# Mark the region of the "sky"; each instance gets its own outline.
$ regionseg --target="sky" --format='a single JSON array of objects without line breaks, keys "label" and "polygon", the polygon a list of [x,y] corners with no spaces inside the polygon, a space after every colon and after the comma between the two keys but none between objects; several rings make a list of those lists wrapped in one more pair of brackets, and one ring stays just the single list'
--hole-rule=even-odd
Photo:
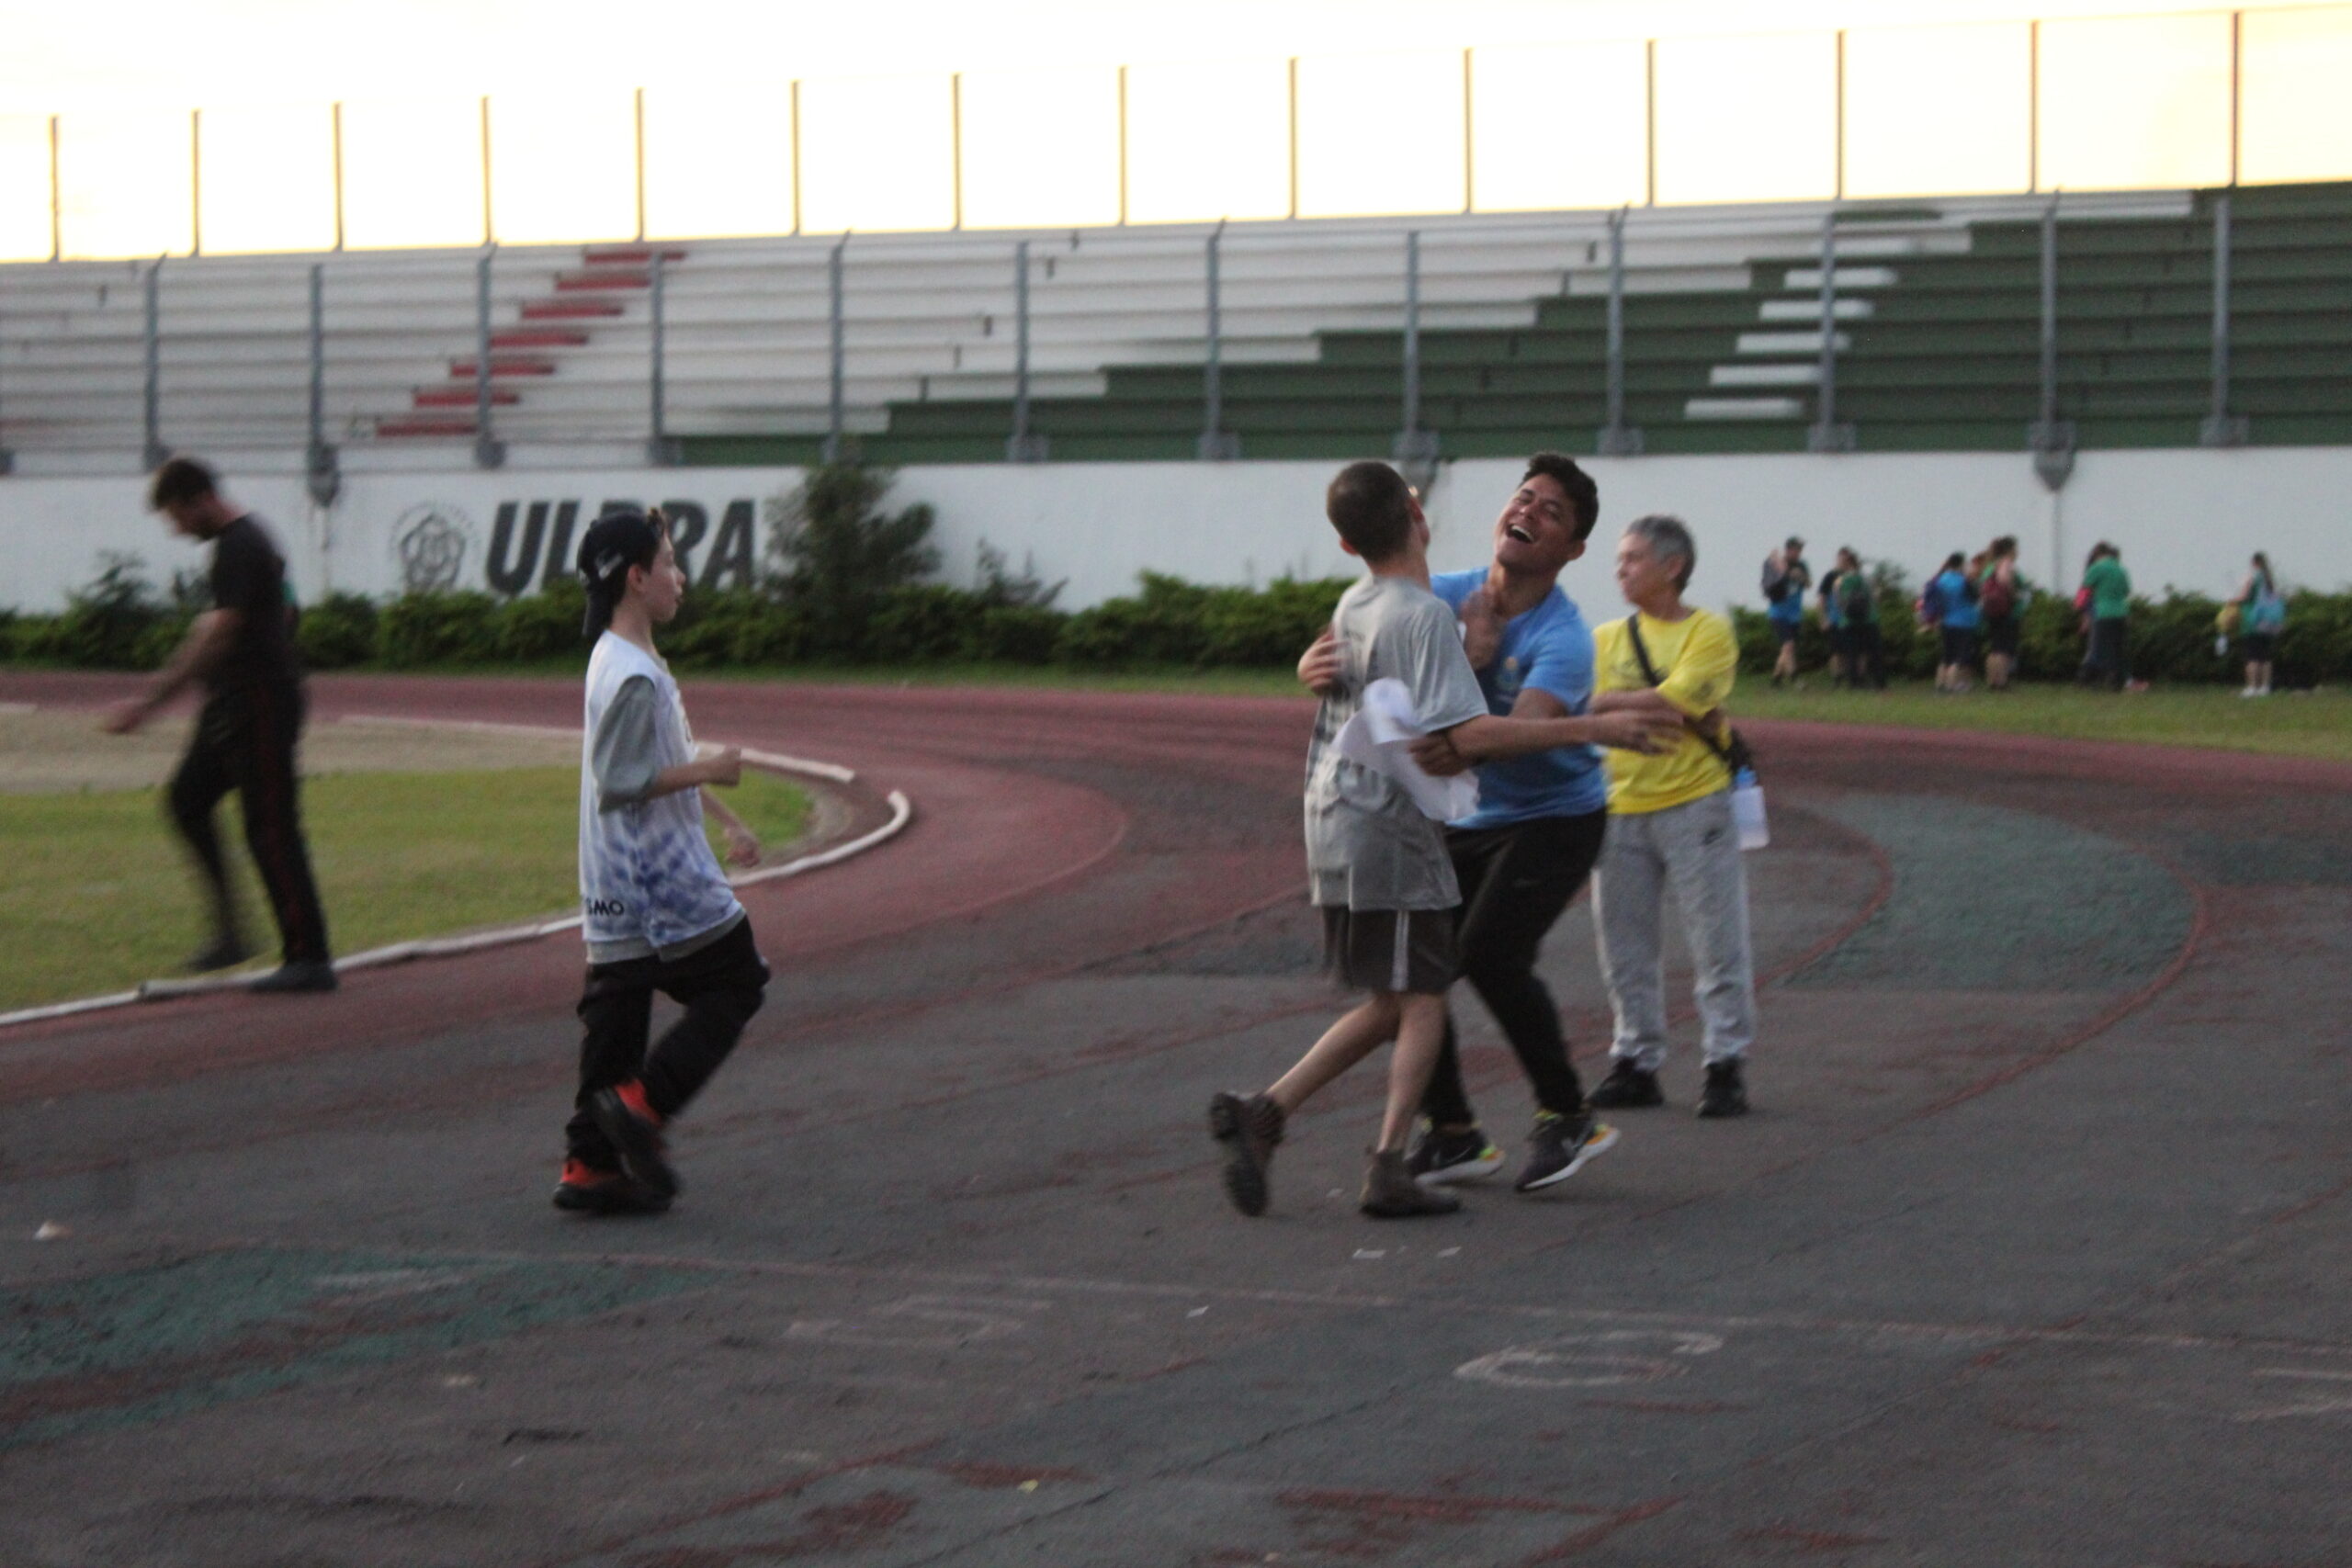
[{"label": "sky", "polygon": [[[2232,177],[2228,14],[2184,0],[1187,0],[1183,5],[1045,0],[847,5],[708,0],[111,0],[104,6],[0,1],[0,260],[100,256],[330,248],[338,231],[329,104],[342,103],[343,238],[350,247],[479,244],[487,207],[504,244],[627,238],[639,225],[662,236],[1250,219],[1379,212],[1544,209],[1667,203],[2220,184]],[[2242,150],[2248,180],[2352,176],[2352,3],[2285,0],[2247,17]],[[2042,17],[2039,141],[2030,146],[2025,17]],[[1299,57],[1297,173],[1293,192],[1286,58]],[[1657,38],[1654,149],[1642,43]],[[1833,31],[1848,28],[1842,143]],[[491,97],[492,200],[482,186],[483,94]],[[1128,65],[1122,166],[1118,65]],[[52,214],[51,116],[61,116]]]},{"label": "sky", "polygon": [[[854,6],[821,0],[111,0],[104,6],[8,0],[0,5],[0,112],[40,112],[136,102],[186,107],[232,101],[665,84],[1251,56],[1943,22],[2214,11],[2210,0],[902,0]],[[2274,10],[2326,2],[2287,0]]]}]

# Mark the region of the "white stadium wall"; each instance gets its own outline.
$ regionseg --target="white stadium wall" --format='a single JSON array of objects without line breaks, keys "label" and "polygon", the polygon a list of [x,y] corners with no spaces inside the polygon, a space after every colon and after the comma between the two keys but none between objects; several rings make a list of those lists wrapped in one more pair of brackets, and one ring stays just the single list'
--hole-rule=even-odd
[{"label": "white stadium wall", "polygon": [[[2138,585],[2220,592],[2234,585],[2251,551],[2265,548],[2290,583],[2331,590],[2352,582],[2352,448],[2086,452],[2054,509],[2022,454],[1660,457],[1589,460],[1604,501],[1594,558],[1570,570],[1569,591],[1594,607],[1614,603],[1604,558],[1619,526],[1645,512],[1674,512],[1692,524],[1701,547],[1693,597],[1709,605],[1757,602],[1760,558],[1789,533],[1806,537],[1817,558],[1845,543],[1920,576],[1948,554],[2014,532],[2032,574],[2071,587],[2085,550],[2100,537],[2118,544]],[[981,540],[1049,581],[1067,580],[1060,604],[1075,609],[1130,591],[1144,569],[1203,582],[1261,582],[1279,576],[1351,573],[1320,512],[1321,491],[1336,462],[941,466],[903,469],[889,504],[933,503],[946,577],[968,582]],[[385,596],[417,580],[472,589],[543,581],[557,537],[571,540],[607,501],[679,503],[703,522],[688,556],[698,584],[724,579],[766,546],[769,503],[797,483],[797,469],[525,468],[349,473],[331,512],[311,506],[299,474],[246,472],[228,464],[227,488],[275,525],[305,600],[332,589]],[[141,479],[13,477],[0,480],[0,541],[11,568],[0,606],[47,612],[95,575],[107,550],[141,556],[159,581],[200,558],[141,508]],[[1481,459],[1448,464],[1430,494],[1433,563],[1442,570],[1480,564],[1494,515],[1521,473],[1514,462]],[[537,559],[521,570],[537,517]]]}]

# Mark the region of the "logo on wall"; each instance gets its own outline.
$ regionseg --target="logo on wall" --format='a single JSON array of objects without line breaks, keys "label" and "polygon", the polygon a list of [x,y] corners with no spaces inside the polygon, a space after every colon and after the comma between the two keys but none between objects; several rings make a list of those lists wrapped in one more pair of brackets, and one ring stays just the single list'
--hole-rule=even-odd
[{"label": "logo on wall", "polygon": [[392,549],[401,572],[401,589],[408,592],[447,591],[458,587],[473,540],[474,525],[464,512],[445,502],[429,502],[412,507],[401,515],[391,529]]}]

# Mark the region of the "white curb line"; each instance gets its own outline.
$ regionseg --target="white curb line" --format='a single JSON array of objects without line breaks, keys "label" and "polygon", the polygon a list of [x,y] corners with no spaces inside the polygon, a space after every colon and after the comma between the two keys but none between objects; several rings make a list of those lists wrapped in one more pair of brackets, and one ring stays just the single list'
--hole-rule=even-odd
[{"label": "white curb line", "polygon": [[[580,928],[582,917],[575,915],[456,936],[400,942],[338,958],[333,966],[340,974],[427,958],[456,955],[536,940]],[[132,990],[0,1014],[0,1029],[154,1000],[248,988],[261,975],[152,980]],[[856,839],[779,864],[729,875],[730,886],[744,887],[796,876],[850,859],[897,836],[911,820],[912,803],[902,791],[893,790],[886,796],[892,814],[883,825]],[[747,749],[741,752],[745,762],[770,772],[802,773],[845,784],[856,782],[855,771],[832,764]],[[341,721],[578,737],[578,730],[481,722],[448,723],[378,716],[352,716]]]}]

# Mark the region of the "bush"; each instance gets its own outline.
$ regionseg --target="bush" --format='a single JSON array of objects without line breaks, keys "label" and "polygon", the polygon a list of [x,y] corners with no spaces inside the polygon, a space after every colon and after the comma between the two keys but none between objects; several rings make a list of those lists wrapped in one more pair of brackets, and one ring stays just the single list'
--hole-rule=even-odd
[{"label": "bush", "polygon": [[772,507],[771,554],[780,568],[775,585],[806,626],[810,651],[820,657],[850,660],[871,657],[871,641],[886,594],[917,583],[938,568],[938,551],[926,542],[934,522],[933,508],[922,503],[888,517],[878,508],[894,482],[892,471],[845,460],[813,468],[798,490]]},{"label": "bush", "polygon": [[511,598],[499,606],[494,618],[493,641],[502,660],[534,661],[583,653],[587,644],[583,630],[586,594],[576,580],[562,578],[541,592]]},{"label": "bush", "polygon": [[754,591],[729,590],[688,595],[678,618],[661,633],[661,643],[673,665],[687,669],[786,664],[808,657],[806,629],[795,614],[770,595]]},{"label": "bush", "polygon": [[360,594],[332,592],[302,612],[297,626],[297,653],[306,668],[316,670],[340,669],[365,663],[376,658],[379,616],[375,602]]},{"label": "bush", "polygon": [[978,660],[1041,665],[1053,661],[1068,614],[1037,605],[999,605],[983,608],[973,626],[967,649],[968,657]]},{"label": "bush", "polygon": [[1204,610],[1204,648],[1202,660],[1210,665],[1278,667],[1294,663],[1305,649],[1329,624],[1339,598],[1349,585],[1349,579],[1303,580],[1279,579],[1261,591],[1234,588],[1212,590]]},{"label": "bush", "polygon": [[1110,600],[1069,617],[1055,650],[1057,662],[1106,668],[1143,664],[1201,664],[1208,645],[1205,614],[1215,591],[1148,570],[1140,575],[1141,593],[1133,597]]},{"label": "bush", "polygon": [[489,593],[473,591],[439,591],[405,594],[390,602],[381,613],[378,655],[388,667],[401,669],[447,663],[488,663],[500,658],[498,629],[501,602]]},{"label": "bush", "polygon": [[187,618],[165,604],[146,576],[140,557],[108,551],[99,554],[101,569],[96,580],[69,594],[67,610],[30,631],[26,656],[84,668],[145,670],[160,666],[184,633]]},{"label": "bush", "polygon": [[979,595],[943,584],[915,584],[892,589],[879,595],[865,638],[869,657],[880,662],[944,662],[971,657],[984,609]]}]

